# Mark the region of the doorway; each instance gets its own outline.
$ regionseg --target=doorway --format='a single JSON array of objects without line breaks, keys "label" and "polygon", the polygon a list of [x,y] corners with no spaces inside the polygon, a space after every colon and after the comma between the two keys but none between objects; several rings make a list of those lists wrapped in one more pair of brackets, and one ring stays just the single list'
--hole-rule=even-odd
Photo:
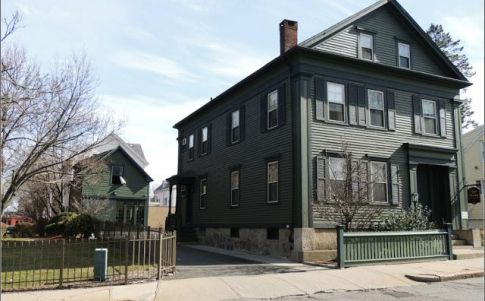
[{"label": "doorway", "polygon": [[419,164],[417,170],[417,185],[419,198],[419,202],[431,210],[431,220],[436,223],[437,226],[441,226],[446,222],[451,222],[451,206],[449,188],[449,169],[447,166],[429,165],[425,165]]}]

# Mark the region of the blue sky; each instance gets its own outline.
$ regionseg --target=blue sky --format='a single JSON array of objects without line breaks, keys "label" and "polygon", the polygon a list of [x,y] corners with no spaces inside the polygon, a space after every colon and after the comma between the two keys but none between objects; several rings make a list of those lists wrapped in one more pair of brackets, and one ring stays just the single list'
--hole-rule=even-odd
[{"label": "blue sky", "polygon": [[[155,180],[155,184],[176,173],[177,152],[176,133],[172,125],[203,104],[263,65],[279,54],[278,23],[285,18],[299,21],[299,42],[304,40],[374,2],[373,0],[316,0],[298,1],[268,0],[251,1],[245,0],[166,0],[158,1],[86,0],[80,1],[42,0],[2,0],[2,19],[17,10],[23,14],[23,27],[13,36],[12,41],[25,47],[29,55],[48,68],[54,59],[85,51],[90,60],[99,83],[97,93],[101,109],[126,122],[121,137],[130,142],[141,143],[150,164],[147,170]],[[483,0],[404,0],[399,1],[425,30],[431,22],[441,24],[456,38],[461,39],[477,73],[471,80],[475,85],[466,92],[475,99],[473,105],[477,122],[483,124],[484,40]]]}]

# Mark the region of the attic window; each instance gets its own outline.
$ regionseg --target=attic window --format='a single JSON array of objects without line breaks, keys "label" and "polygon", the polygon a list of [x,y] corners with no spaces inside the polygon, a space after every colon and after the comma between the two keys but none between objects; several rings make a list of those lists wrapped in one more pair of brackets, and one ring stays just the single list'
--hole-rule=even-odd
[{"label": "attic window", "polygon": [[359,36],[359,52],[360,58],[362,58],[368,60],[373,60],[374,55],[374,51],[373,50],[374,46],[373,35],[365,33],[360,33]]},{"label": "attic window", "polygon": [[410,67],[410,45],[406,43],[400,42],[398,42],[399,67],[409,69]]},{"label": "attic window", "polygon": [[111,184],[118,185],[123,185],[127,183],[123,177],[123,166],[115,165],[114,164],[111,168]]}]

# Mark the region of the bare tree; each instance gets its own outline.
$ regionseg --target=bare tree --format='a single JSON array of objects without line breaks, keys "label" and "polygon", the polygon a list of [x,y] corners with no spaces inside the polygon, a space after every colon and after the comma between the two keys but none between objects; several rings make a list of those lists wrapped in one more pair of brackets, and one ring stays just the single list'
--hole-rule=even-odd
[{"label": "bare tree", "polygon": [[73,177],[72,164],[81,159],[90,155],[92,150],[102,143],[105,137],[120,126],[108,118],[97,114],[97,104],[94,93],[96,84],[89,63],[84,55],[76,56],[56,63],[52,71],[44,74],[35,62],[30,61],[22,48],[7,44],[7,38],[17,29],[20,18],[17,14],[9,21],[3,20],[6,31],[2,36],[1,77],[0,97],[1,101],[1,118],[2,122],[0,146],[2,167],[1,171],[3,188],[1,198],[1,212],[28,182],[34,182],[46,185],[61,184],[62,190]]}]

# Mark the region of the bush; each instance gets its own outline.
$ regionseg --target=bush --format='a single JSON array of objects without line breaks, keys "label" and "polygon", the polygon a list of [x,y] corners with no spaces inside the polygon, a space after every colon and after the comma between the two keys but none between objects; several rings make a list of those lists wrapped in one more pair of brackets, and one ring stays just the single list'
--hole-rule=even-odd
[{"label": "bush", "polygon": [[65,235],[66,228],[66,224],[70,222],[70,221],[78,216],[78,214],[73,212],[63,212],[53,217],[45,227],[45,231],[48,236],[63,235]]},{"label": "bush", "polygon": [[64,235],[67,236],[75,236],[79,234],[85,237],[87,237],[94,233],[94,219],[89,215],[85,213],[78,215],[71,219],[65,224],[65,228]]},{"label": "bush", "polygon": [[34,224],[32,223],[20,223],[15,225],[15,236],[20,237],[32,237],[35,235],[35,231],[36,229]]},{"label": "bush", "polygon": [[427,230],[435,228],[435,224],[430,221],[431,211],[425,206],[419,203],[413,203],[410,208],[397,212],[393,213],[386,217],[385,217],[383,221],[379,223],[378,230],[383,231],[406,231]]}]

